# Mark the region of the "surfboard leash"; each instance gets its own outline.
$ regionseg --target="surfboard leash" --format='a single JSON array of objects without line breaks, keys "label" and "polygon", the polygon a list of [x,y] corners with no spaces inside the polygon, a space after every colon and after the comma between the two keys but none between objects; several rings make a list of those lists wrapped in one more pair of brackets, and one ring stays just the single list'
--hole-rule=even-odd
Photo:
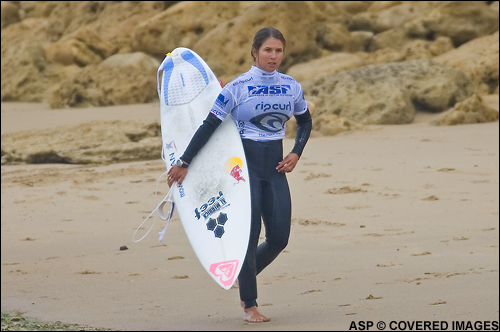
[{"label": "surfboard leash", "polygon": [[[143,221],[138,227],[135,231],[132,237],[132,242],[139,242],[147,236],[152,229],[155,223],[158,216],[163,220],[167,221],[165,226],[163,230],[159,234],[159,242],[162,242],[167,229],[169,223],[172,217],[175,207],[175,202],[171,199],[173,190],[172,186],[169,191],[156,207]],[[135,238],[137,232],[143,225],[156,211],[159,214],[155,217],[151,226],[144,236],[137,240]],[[169,212],[166,216],[163,212],[164,205],[168,202],[172,204]],[[161,179],[169,171],[164,171],[160,176],[157,181],[155,193],[156,198],[158,191],[158,185]]]}]

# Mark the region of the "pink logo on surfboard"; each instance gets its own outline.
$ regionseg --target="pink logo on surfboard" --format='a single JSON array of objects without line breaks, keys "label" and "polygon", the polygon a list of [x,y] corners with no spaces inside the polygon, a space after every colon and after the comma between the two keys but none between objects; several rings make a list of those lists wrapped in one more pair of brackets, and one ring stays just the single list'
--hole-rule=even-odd
[{"label": "pink logo on surfboard", "polygon": [[214,263],[210,265],[209,270],[214,276],[219,277],[220,283],[226,287],[232,285],[236,274],[238,263],[238,259],[229,261]]}]

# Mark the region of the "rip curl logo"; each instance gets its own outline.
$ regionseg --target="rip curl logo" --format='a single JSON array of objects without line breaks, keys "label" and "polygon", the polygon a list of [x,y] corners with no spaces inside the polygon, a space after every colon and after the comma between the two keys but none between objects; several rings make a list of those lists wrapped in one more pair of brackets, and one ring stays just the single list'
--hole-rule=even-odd
[{"label": "rip curl logo", "polygon": [[284,128],[285,123],[289,120],[288,116],[282,113],[276,112],[269,112],[271,113],[266,113],[256,116],[249,121],[261,130],[268,132],[276,133],[280,131]]},{"label": "rip curl logo", "polygon": [[235,277],[239,261],[237,260],[233,260],[229,261],[221,262],[211,264],[209,268],[209,272],[213,274],[214,276],[219,278],[221,284],[227,287],[232,285]]},{"label": "rip curl logo", "polygon": [[230,174],[237,182],[234,184],[238,184],[241,181],[246,181],[242,175],[243,169],[242,171],[243,162],[241,158],[237,157],[232,157],[226,161],[224,168],[226,172]]},{"label": "rip curl logo", "polygon": [[291,111],[292,108],[291,103],[291,102],[280,104],[281,103],[271,104],[268,103],[264,104],[263,102],[256,104],[255,110],[260,110],[264,112],[268,111],[269,110],[274,110]]}]

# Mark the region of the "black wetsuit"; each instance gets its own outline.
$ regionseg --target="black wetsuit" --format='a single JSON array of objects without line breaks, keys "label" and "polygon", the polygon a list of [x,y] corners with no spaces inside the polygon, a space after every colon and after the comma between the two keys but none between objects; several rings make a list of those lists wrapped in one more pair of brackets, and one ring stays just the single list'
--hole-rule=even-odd
[{"label": "black wetsuit", "polygon": [[[227,115],[231,115],[240,132],[248,166],[251,195],[251,228],[247,254],[238,278],[239,282],[240,297],[246,308],[257,305],[257,286],[256,275],[272,262],[286,246],[289,238],[291,221],[291,199],[286,175],[277,171],[276,168],[283,159],[283,141],[286,121],[293,115],[297,122],[297,132],[292,152],[300,156],[309,137],[312,126],[312,120],[299,83],[289,76],[276,72],[268,73],[253,66],[251,70],[226,85],[215,102],[210,113],[196,132],[181,159],[189,164],[201,148]],[[265,241],[258,245],[262,220],[266,231]]]}]

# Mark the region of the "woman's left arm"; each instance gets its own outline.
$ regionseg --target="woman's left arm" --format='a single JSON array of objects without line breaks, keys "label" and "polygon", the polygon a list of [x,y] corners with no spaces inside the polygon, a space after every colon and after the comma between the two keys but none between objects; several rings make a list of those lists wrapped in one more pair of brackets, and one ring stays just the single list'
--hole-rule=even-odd
[{"label": "woman's left arm", "polygon": [[309,138],[312,128],[312,120],[311,115],[308,108],[305,113],[295,116],[297,123],[297,130],[294,147],[290,153],[279,163],[276,169],[281,173],[285,173],[293,171],[298,161]]}]

